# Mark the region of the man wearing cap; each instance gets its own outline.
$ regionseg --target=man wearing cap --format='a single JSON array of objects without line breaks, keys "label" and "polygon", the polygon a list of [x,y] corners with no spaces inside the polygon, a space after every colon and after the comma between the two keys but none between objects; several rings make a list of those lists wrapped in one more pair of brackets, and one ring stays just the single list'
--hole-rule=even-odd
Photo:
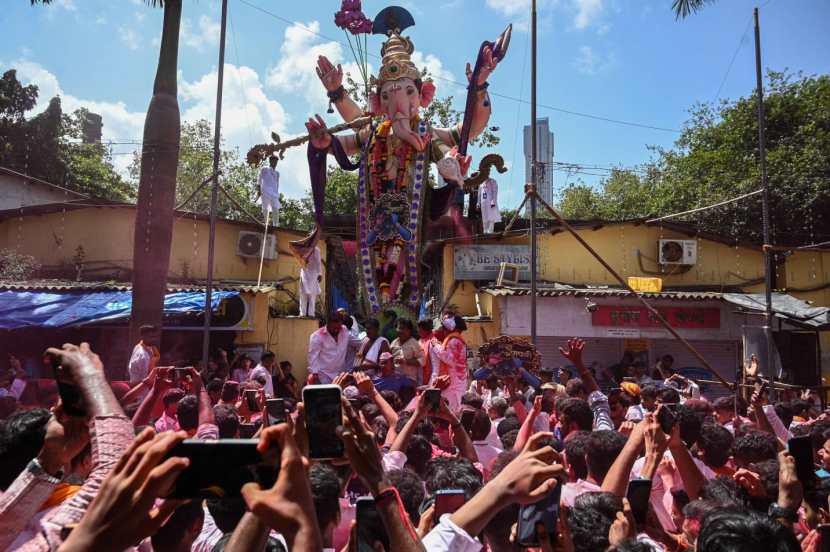
[{"label": "man wearing cap", "polygon": [[272,226],[278,226],[280,205],[279,194],[279,173],[276,169],[278,158],[275,154],[269,157],[269,167],[263,167],[260,171],[258,178],[259,189],[258,194],[261,195],[261,202],[263,213],[263,219],[267,218],[269,209],[272,211],[270,218]]},{"label": "man wearing cap", "polygon": [[379,357],[380,370],[381,372],[379,377],[373,379],[373,383],[377,392],[389,390],[399,393],[402,388],[407,387],[415,387],[416,384],[414,380],[404,375],[395,372],[394,362],[392,353],[388,352],[382,352]]}]

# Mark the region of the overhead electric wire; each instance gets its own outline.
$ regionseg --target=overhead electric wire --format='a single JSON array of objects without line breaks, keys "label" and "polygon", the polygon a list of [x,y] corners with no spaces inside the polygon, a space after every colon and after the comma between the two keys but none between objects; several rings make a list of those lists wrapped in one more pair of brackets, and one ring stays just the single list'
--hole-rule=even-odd
[{"label": "overhead electric wire", "polygon": [[738,46],[736,48],[729,63],[725,74],[719,86],[713,102],[714,104],[720,97],[721,92],[726,82],[738,54],[742,48],[743,44],[752,22],[752,17],[748,18],[746,26],[739,40]]},{"label": "overhead electric wire", "polygon": [[694,213],[715,208],[739,201],[746,198],[762,193],[764,190],[758,190],[727,200],[715,204],[694,209],[647,220],[646,223],[652,223],[664,220]]},{"label": "overhead electric wire", "polygon": [[[536,106],[549,110],[574,116],[588,118],[616,124],[666,132],[680,133],[682,130],[624,120],[565,109],[537,102]],[[309,33],[324,39],[344,45],[342,41],[332,38],[313,30],[301,23],[288,19],[259,6],[247,0],[238,0],[239,2],[290,25],[295,25]],[[490,88],[489,92],[491,96],[497,97],[529,105],[529,101],[496,92]],[[447,82],[462,88],[467,89],[468,84],[459,82],[436,75],[431,76],[436,79]],[[368,54],[373,58],[380,59],[380,55]]]}]

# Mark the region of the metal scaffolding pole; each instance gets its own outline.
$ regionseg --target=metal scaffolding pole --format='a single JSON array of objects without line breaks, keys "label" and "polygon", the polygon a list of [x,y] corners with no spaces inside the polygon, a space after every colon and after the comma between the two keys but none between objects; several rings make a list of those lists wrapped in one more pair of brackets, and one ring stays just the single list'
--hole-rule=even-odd
[{"label": "metal scaffolding pole", "polygon": [[532,0],[531,15],[531,141],[531,181],[526,192],[530,194],[530,288],[531,298],[530,310],[531,318],[530,324],[531,342],[535,345],[537,341],[537,260],[536,219],[536,206],[537,196],[536,192],[537,176],[537,133],[536,92],[537,77],[536,73],[537,67],[537,21],[536,0]]},{"label": "metal scaffolding pole", "polygon": [[766,165],[765,128],[765,119],[763,93],[763,82],[761,56],[759,14],[757,6],[753,11],[754,19],[755,57],[757,92],[757,105],[759,152],[759,156],[762,190],[762,216],[764,251],[765,298],[766,302],[765,319],[766,355],[766,365],[769,371],[769,375],[774,386],[776,376],[775,371],[773,333],[772,290],[773,286],[772,275],[772,256],[770,234],[769,188]]},{"label": "metal scaffolding pole", "polygon": [[203,332],[202,362],[205,369],[208,365],[212,308],[212,292],[215,238],[217,213],[218,179],[220,156],[220,146],[224,64],[227,15],[227,0],[222,0],[222,8],[217,88],[214,136],[213,173],[215,177],[212,182],[211,191],[210,218],[206,288],[205,293],[205,312]]}]

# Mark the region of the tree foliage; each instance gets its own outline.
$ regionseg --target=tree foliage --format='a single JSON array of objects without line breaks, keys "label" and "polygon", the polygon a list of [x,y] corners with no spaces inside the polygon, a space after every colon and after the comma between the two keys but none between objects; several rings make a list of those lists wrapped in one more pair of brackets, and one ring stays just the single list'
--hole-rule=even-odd
[{"label": "tree foliage", "polygon": [[[637,170],[616,170],[595,189],[582,185],[569,186],[562,194],[560,208],[568,218],[598,218],[614,220],[675,213],[720,202],[761,188],[756,97],[752,95],[714,105],[698,104],[691,109],[691,117],[673,148],[653,148],[654,159]],[[765,99],[767,159],[773,237],[778,244],[800,244],[830,239],[830,76],[814,77],[768,72]],[[736,203],[679,219],[699,225],[701,229],[760,243],[762,236],[760,195]]]},{"label": "tree foliage", "polygon": [[[211,176],[213,168],[213,127],[209,121],[203,119],[190,123],[183,123],[181,128],[180,149],[177,174],[176,206],[193,196],[181,209],[199,213],[210,213],[211,183],[203,184]],[[243,161],[237,149],[227,150],[223,149],[220,154],[219,170],[221,174],[219,180],[222,187],[237,203],[231,202],[220,190],[217,203],[217,215],[223,218],[253,222],[246,212],[257,218],[261,218],[261,209],[257,200],[257,170]],[[130,177],[134,180],[138,180],[140,169],[140,154],[136,153],[129,168]]]},{"label": "tree foliage", "polygon": [[25,115],[37,105],[38,89],[36,85],[23,86],[17,79],[15,69],[5,71],[0,82],[0,165],[94,197],[119,200],[126,200],[134,197],[134,188],[118,174],[114,168],[108,151],[101,143],[82,143],[83,125],[88,111],[80,109],[71,114],[65,114],[62,109],[60,97],[51,98],[47,107],[42,113],[27,119]]}]

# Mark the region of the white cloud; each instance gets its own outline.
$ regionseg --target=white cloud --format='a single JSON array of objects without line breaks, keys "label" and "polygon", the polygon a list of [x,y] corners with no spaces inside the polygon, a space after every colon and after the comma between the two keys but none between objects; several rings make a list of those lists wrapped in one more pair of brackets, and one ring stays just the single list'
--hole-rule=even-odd
[{"label": "white cloud", "polygon": [[202,52],[206,47],[218,45],[220,36],[220,24],[214,21],[205,15],[201,15],[198,21],[198,29],[194,29],[192,22],[189,18],[183,18],[180,30],[180,40],[184,45],[195,49]]},{"label": "white cloud", "polygon": [[[342,64],[344,75],[348,73],[358,84],[363,83],[357,63],[344,61],[344,47],[337,41],[322,42],[319,36],[320,25],[317,20],[304,25],[296,23],[286,29],[283,42],[280,48],[280,57],[277,63],[267,70],[265,82],[268,87],[278,91],[302,95],[310,109],[309,113],[318,112],[326,108],[328,101],[325,90],[315,72],[316,63],[319,56],[325,56],[335,65]],[[369,64],[370,74],[373,67]]]},{"label": "white cloud", "polygon": [[121,25],[118,29],[119,38],[129,49],[134,51],[139,49],[141,42],[141,35],[133,29]]},{"label": "white cloud", "polygon": [[604,56],[596,52],[589,46],[584,45],[579,47],[579,52],[573,63],[574,67],[581,73],[592,76],[605,71],[611,67],[615,62],[616,58],[613,52]]},{"label": "white cloud", "polygon": [[140,23],[141,23],[145,20],[146,15],[145,11],[136,11],[134,14],[134,18]]},{"label": "white cloud", "polygon": [[603,0],[574,0],[574,5],[576,9],[576,14],[573,22],[575,27],[580,30],[586,29],[598,20],[604,12]]},{"label": "white cloud", "polygon": [[107,19],[103,16],[100,16],[100,15],[95,19],[95,23],[99,25],[103,25],[107,23]]},{"label": "white cloud", "polygon": [[76,11],[77,7],[74,2],[74,0],[55,0],[51,3],[55,6],[65,9],[69,11]]},{"label": "white cloud", "polygon": [[442,61],[436,56],[432,54],[424,54],[420,51],[416,50],[412,56],[412,62],[420,69],[425,67],[433,78],[439,82],[435,83],[440,86],[441,84],[448,85],[447,80],[455,80],[453,74],[444,67]]},{"label": "white cloud", "polygon": [[[50,99],[55,96],[60,96],[63,112],[69,113],[79,108],[83,107],[101,115],[103,119],[103,142],[112,141],[121,142],[142,137],[145,114],[141,112],[131,112],[123,102],[113,102],[81,99],[63,91],[56,76],[38,63],[22,59],[9,64],[17,69],[17,76],[23,84],[36,84],[39,88],[38,104],[33,111],[37,114],[47,107]],[[131,155],[118,155],[113,157],[113,163],[122,174],[126,174],[126,169],[132,159]]]}]

